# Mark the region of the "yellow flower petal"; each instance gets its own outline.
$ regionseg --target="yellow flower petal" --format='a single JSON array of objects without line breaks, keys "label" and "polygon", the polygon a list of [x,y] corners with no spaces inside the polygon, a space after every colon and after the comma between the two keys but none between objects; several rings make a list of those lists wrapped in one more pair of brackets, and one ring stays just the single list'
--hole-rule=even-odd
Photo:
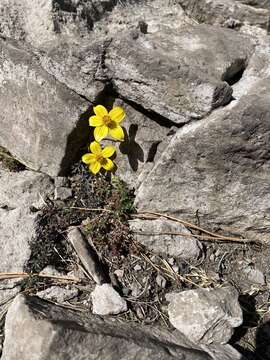
[{"label": "yellow flower petal", "polygon": [[88,153],[82,156],[82,160],[85,164],[89,164],[95,162],[96,158],[94,154],[90,154]]},{"label": "yellow flower petal", "polygon": [[105,163],[105,160],[102,164],[102,166],[106,171],[110,171],[113,170],[114,166],[114,164],[112,160],[108,159],[107,158]]},{"label": "yellow flower petal", "polygon": [[96,127],[94,131],[94,136],[95,140],[99,142],[100,141],[105,138],[108,134],[109,129],[108,128],[107,126],[103,125],[99,127]]},{"label": "yellow flower petal", "polygon": [[97,106],[93,108],[94,112],[97,116],[102,117],[109,114],[108,113],[108,112],[106,108],[102,105],[97,105]]},{"label": "yellow flower petal", "polygon": [[91,164],[90,164],[89,168],[90,170],[93,174],[97,174],[100,170],[101,169],[101,165],[100,163],[96,161],[97,162],[95,162]]},{"label": "yellow flower petal", "polygon": [[93,154],[99,155],[101,153],[102,149],[99,143],[95,141],[90,144],[90,149]]},{"label": "yellow flower petal", "polygon": [[103,118],[99,116],[93,115],[95,116],[91,116],[89,119],[89,125],[95,127],[103,125]]},{"label": "yellow flower petal", "polygon": [[120,123],[125,117],[125,112],[123,108],[119,107],[116,107],[112,109],[109,113],[110,118],[114,121],[118,123]]},{"label": "yellow flower petal", "polygon": [[124,132],[121,126],[117,125],[119,126],[117,126],[113,128],[109,129],[109,135],[111,135],[114,139],[122,141],[123,139],[124,141]]},{"label": "yellow flower petal", "polygon": [[102,151],[102,155],[104,158],[108,158],[112,156],[115,152],[116,150],[114,146],[109,146],[105,147]]}]

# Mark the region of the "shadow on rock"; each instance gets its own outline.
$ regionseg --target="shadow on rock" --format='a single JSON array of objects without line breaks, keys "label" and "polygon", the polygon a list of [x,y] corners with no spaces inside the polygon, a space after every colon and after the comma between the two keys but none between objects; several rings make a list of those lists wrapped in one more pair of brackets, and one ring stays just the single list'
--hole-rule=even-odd
[{"label": "shadow on rock", "polygon": [[128,133],[124,127],[125,136],[125,140],[124,142],[120,144],[119,148],[121,152],[122,153],[128,157],[129,163],[133,171],[137,171],[139,162],[144,162],[144,153],[142,147],[137,143],[135,139],[137,134],[138,129],[138,125],[136,124],[131,124]]},{"label": "shadow on rock", "polygon": [[256,336],[256,349],[254,353],[254,359],[259,360],[270,360],[270,318],[268,315],[268,321],[265,322],[258,328]]}]

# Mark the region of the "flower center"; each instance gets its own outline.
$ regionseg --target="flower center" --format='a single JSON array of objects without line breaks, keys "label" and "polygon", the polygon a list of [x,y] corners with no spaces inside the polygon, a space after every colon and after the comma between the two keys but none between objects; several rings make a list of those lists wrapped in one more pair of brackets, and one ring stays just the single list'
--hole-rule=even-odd
[{"label": "flower center", "polygon": [[96,161],[100,163],[100,164],[104,164],[105,161],[106,163],[106,160],[103,156],[102,154],[98,154],[97,156],[96,154]]},{"label": "flower center", "polygon": [[106,115],[102,117],[104,118],[103,119],[104,125],[109,126],[111,122],[111,120],[110,116]]}]

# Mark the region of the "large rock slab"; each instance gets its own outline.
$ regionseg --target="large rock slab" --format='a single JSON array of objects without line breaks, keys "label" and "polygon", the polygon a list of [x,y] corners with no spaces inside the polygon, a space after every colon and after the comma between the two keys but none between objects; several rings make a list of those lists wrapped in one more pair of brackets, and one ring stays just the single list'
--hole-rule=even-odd
[{"label": "large rock slab", "polygon": [[6,148],[25,165],[32,169],[44,172],[51,175],[55,175],[65,172],[76,157],[78,149],[84,144],[88,136],[88,115],[87,111],[89,103],[64,85],[55,80],[55,78],[42,69],[35,57],[29,49],[19,45],[16,41],[0,39],[1,54],[0,59],[0,124],[1,128],[0,139],[0,145]]},{"label": "large rock slab", "polygon": [[173,326],[196,343],[209,344],[213,343],[226,344],[230,339],[233,333],[234,329],[242,324],[243,320],[242,310],[238,302],[238,294],[237,290],[231,287],[216,289],[197,289],[184,291],[180,293],[170,294],[168,296],[170,302],[168,307],[169,319]]},{"label": "large rock slab", "polygon": [[[119,360],[130,360],[134,359],[149,360],[181,359],[190,360],[240,360],[240,354],[229,346],[204,348],[204,351],[192,343],[179,333],[175,335],[154,328],[136,327],[131,328],[127,325],[112,323],[92,315],[83,314],[46,302],[34,297],[25,297],[21,295],[14,300],[7,314],[5,328],[5,337],[2,360],[28,359],[43,360],[60,360],[70,358],[80,360],[102,359]],[[210,353],[215,355],[207,355]]]},{"label": "large rock slab", "polygon": [[[25,171],[17,173],[10,173],[0,168],[0,272],[24,272],[24,266],[29,259],[31,254],[29,243],[35,234],[35,223],[36,213],[31,213],[30,206],[35,205],[37,208],[40,203],[41,197],[46,197],[46,195],[52,191],[52,184],[49,177],[42,174],[35,173],[30,171]],[[19,291],[19,287],[15,286],[16,281],[1,281],[0,301],[14,294]]]},{"label": "large rock slab", "polygon": [[226,29],[214,28],[205,25],[187,26],[180,30],[174,32],[165,26],[157,32],[145,34],[135,37],[133,33],[121,35],[113,40],[107,50],[105,61],[109,76],[118,92],[124,97],[142,105],[144,108],[155,112],[178,124],[184,123],[192,119],[200,119],[216,108],[226,104],[231,100],[232,90],[229,84],[232,78],[238,73],[245,69],[248,60],[253,51],[253,47],[248,38]]},{"label": "large rock slab", "polygon": [[[201,23],[206,23],[216,25],[218,24],[227,27],[240,28],[244,25],[253,26],[267,30],[269,26],[269,1],[239,0],[180,0],[180,3],[186,11],[188,15],[194,18]],[[257,5],[255,6],[248,6],[250,5]]]},{"label": "large rock slab", "polygon": [[270,161],[269,151],[270,133],[269,108],[270,98],[269,94],[270,86],[269,80],[263,80],[246,95],[237,102],[226,108],[215,112],[210,116],[202,121],[191,124],[179,130],[163,154],[138,191],[136,202],[139,210],[176,214],[180,217],[195,222],[197,210],[199,215],[202,226],[235,234],[254,239],[269,241],[270,224],[269,220],[270,184]]},{"label": "large rock slab", "polygon": [[34,4],[31,0],[2,0],[0,6],[0,16],[1,20],[0,33],[5,36],[28,42],[36,48],[45,48],[49,46],[51,42],[55,42],[62,38],[68,38],[78,42],[89,34],[93,28],[95,22],[102,18],[107,11],[112,9],[117,3],[117,1],[109,0],[78,1],[68,0],[64,1],[56,0],[36,0]]}]

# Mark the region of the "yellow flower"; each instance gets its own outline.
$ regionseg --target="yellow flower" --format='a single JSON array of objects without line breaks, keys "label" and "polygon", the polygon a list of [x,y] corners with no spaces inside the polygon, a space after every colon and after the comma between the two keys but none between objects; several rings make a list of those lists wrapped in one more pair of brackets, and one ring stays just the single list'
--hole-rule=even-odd
[{"label": "yellow flower", "polygon": [[100,145],[100,144],[95,141],[90,144],[90,149],[91,153],[88,153],[82,156],[82,160],[85,164],[89,165],[89,169],[93,174],[97,174],[100,170],[102,168],[103,168],[107,171],[112,171],[114,167],[114,163],[113,162],[109,157],[110,157],[114,154],[116,150],[115,147],[111,146],[106,146],[103,150]]},{"label": "yellow flower", "polygon": [[93,108],[95,115],[90,117],[89,122],[90,126],[95,127],[94,134],[95,140],[99,142],[103,139],[108,135],[115,139],[120,141],[124,140],[124,133],[122,128],[120,124],[125,117],[125,112],[123,108],[119,107],[114,107],[109,113],[104,106],[98,105]]}]

